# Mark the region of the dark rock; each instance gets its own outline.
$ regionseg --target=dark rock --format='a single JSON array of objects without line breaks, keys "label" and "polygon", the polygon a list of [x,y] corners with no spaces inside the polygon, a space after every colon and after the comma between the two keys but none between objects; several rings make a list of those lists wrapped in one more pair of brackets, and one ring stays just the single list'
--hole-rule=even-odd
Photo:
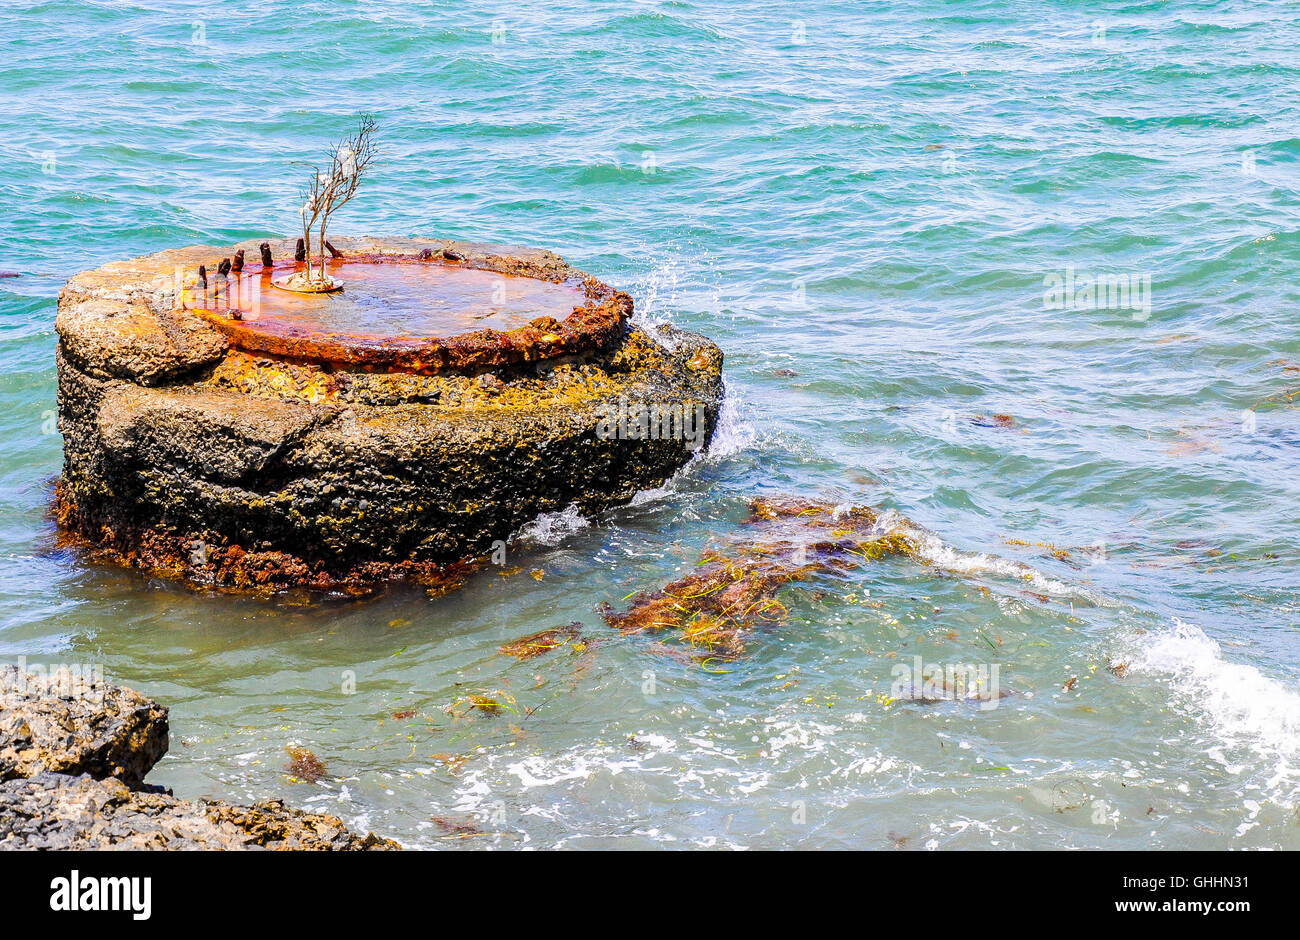
[{"label": "dark rock", "polygon": [[371,835],[359,836],[350,832],[338,817],[289,809],[277,800],[259,802],[250,807],[235,806],[222,801],[185,801],[164,793],[131,790],[117,780],[97,780],[88,775],[74,777],[42,772],[33,777],[0,783],[0,849],[93,850],[110,849],[210,850],[249,849],[342,851],[401,848],[397,843]]},{"label": "dark rock", "polygon": [[[546,319],[509,332],[477,331],[447,342],[448,369],[431,374],[329,364],[233,349],[214,325],[189,311],[140,308],[129,323],[121,323],[123,281],[144,281],[219,258],[231,249],[191,247],[105,267],[73,277],[60,300],[58,363],[59,405],[65,457],[56,515],[65,529],[126,564],[207,585],[268,592],[295,587],[358,590],[404,576],[420,580],[485,553],[539,515],[573,506],[588,516],[629,501],[642,489],[661,485],[709,442],[722,401],[722,352],[704,337],[667,326],[652,335],[630,322],[631,298],[587,277],[548,251],[455,242],[454,255],[470,268],[576,284],[618,311],[586,345],[568,346],[576,331],[574,319]],[[337,239],[347,257],[447,258],[448,242],[429,239]],[[638,433],[634,419],[611,435],[609,417],[629,408],[693,418],[689,437],[679,433]],[[261,242],[283,258],[294,242]],[[204,556],[192,554],[196,540],[208,546]]]},{"label": "dark rock", "polygon": [[104,683],[94,677],[84,677],[65,669],[48,676],[33,675],[10,665],[0,668],[0,781],[29,776],[45,771],[75,775],[87,773],[96,778],[117,778],[130,787],[139,787],[150,768],[166,753],[168,746],[168,711],[136,692]]},{"label": "dark rock", "polygon": [[279,800],[263,801],[246,808],[221,801],[186,801],[141,779],[168,749],[167,710],[136,692],[61,668],[48,676],[32,674],[11,665],[0,668],[0,849],[223,849],[246,848],[333,850],[398,849],[399,844],[371,835],[353,835],[337,817],[288,809]]}]

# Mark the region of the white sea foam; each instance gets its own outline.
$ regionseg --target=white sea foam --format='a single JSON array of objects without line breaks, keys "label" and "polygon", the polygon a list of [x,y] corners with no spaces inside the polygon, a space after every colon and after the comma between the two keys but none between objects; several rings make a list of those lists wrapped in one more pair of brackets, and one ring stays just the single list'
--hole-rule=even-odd
[{"label": "white sea foam", "polygon": [[553,548],[574,533],[588,527],[590,523],[579,511],[574,504],[559,512],[545,513],[520,528],[517,536],[526,542]]},{"label": "white sea foam", "polygon": [[676,478],[676,475],[663,485],[652,489],[640,490],[634,495],[629,505],[633,507],[637,507],[657,502],[675,494],[673,482]]},{"label": "white sea foam", "polygon": [[678,258],[672,257],[658,263],[632,287],[637,300],[635,310],[636,318],[642,325],[652,329],[661,324],[672,322],[668,309],[677,299],[682,277],[682,264]]},{"label": "white sea foam", "polygon": [[1234,774],[1245,769],[1240,762],[1248,753],[1264,760],[1268,767],[1263,785],[1269,796],[1292,804],[1300,791],[1300,693],[1251,665],[1225,660],[1220,644],[1198,627],[1175,619],[1173,627],[1139,636],[1129,672],[1168,676],[1174,683],[1178,706],[1208,729],[1224,744],[1207,750],[1208,755]]},{"label": "white sea foam", "polygon": [[967,552],[950,545],[933,533],[916,525],[892,509],[880,514],[874,529],[882,535],[892,532],[901,532],[917,546],[919,559],[937,568],[965,576],[992,575],[1016,580],[1042,594],[1079,599],[1100,606],[1116,606],[1114,602],[1093,591],[1049,577],[1028,564],[981,552]]},{"label": "white sea foam", "polygon": [[753,424],[743,417],[744,412],[743,401],[734,394],[725,392],[725,382],[724,378],[724,396],[717,423],[713,436],[708,447],[699,451],[675,474],[660,487],[638,491],[630,503],[635,507],[657,502],[676,495],[678,482],[691,473],[703,462],[714,462],[724,460],[753,446],[759,436]]},{"label": "white sea foam", "polygon": [[706,452],[707,458],[713,460],[727,458],[750,448],[758,438],[757,430],[748,415],[744,400],[736,392],[727,390],[724,379],[724,396],[716,428]]},{"label": "white sea foam", "polygon": [[[677,326],[670,308],[682,303],[689,303],[691,299],[684,296],[684,285],[699,280],[699,267],[709,268],[708,258],[696,257],[691,261],[696,270],[689,270],[680,257],[675,254],[662,259],[634,285],[633,292],[637,297],[636,320],[662,343],[672,349],[679,341],[670,331],[660,332],[659,326]],[[704,459],[714,460],[726,458],[749,448],[759,436],[747,416],[744,401],[734,390],[726,391],[724,378],[724,396],[718,423],[708,448],[698,453],[686,467],[692,466]],[[671,491],[671,482],[653,492],[661,495]]]}]

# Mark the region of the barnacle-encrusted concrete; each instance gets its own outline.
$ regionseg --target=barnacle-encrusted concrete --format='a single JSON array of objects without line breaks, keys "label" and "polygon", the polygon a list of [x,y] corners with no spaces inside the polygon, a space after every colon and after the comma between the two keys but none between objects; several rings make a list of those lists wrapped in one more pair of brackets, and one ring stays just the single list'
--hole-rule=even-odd
[{"label": "barnacle-encrusted concrete", "polygon": [[[630,323],[631,300],[544,251],[425,239],[336,239],[343,254],[380,262],[445,264],[581,285],[589,302],[563,322],[545,317],[519,328],[391,343],[299,337],[287,346],[261,348],[234,322],[185,309],[178,290],[194,285],[200,263],[212,279],[222,259],[243,248],[252,268],[260,268],[258,243],[181,249],[108,265],[72,278],[60,295],[57,322],[60,426],[66,451],[55,511],[66,531],[126,562],[205,584],[264,590],[301,586],[359,591],[398,576],[442,586],[532,518],[572,505],[589,514],[628,500],[640,489],[660,485],[711,438],[722,398],[721,351],[704,337],[667,327],[651,332]],[[702,418],[692,434],[660,433],[635,417],[649,412]],[[276,268],[291,264],[295,244],[287,240],[270,243]],[[634,416],[611,425],[610,415]]]}]

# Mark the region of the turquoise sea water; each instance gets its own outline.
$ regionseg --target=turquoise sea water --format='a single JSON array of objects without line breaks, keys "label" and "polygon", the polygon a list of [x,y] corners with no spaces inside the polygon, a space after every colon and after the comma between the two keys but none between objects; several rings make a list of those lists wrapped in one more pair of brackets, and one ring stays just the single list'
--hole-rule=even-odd
[{"label": "turquoise sea water", "polygon": [[[5,3],[0,10],[0,271],[0,345],[0,654],[7,661],[91,663],[172,707],[173,750],[150,777],[186,797],[285,798],[417,847],[1300,848],[1300,572],[1296,531],[1300,489],[1300,288],[1300,20],[1295,3],[908,2],[684,3],[159,2]],[[46,506],[62,450],[54,425],[54,311],[60,284],[78,270],[166,248],[292,232],[299,169],[366,109],[382,121],[382,160],[332,232],[434,235],[545,246],[634,295],[640,317],[705,332],[725,349],[729,407],[715,447],[662,490],[600,520],[547,519],[531,531],[515,578],[488,574],[446,599],[401,589],[377,600],[309,606],[202,595],[55,551]],[[713,672],[603,628],[595,606],[688,573],[707,540],[736,533],[753,494],[790,494],[896,510],[933,533],[925,563],[884,559],[843,580],[788,588],[789,622],[755,636],[748,656]],[[997,667],[1006,697],[994,708],[888,702],[894,669],[914,658]],[[496,653],[502,642],[574,620],[600,642],[587,658],[559,652],[521,663]],[[510,693],[530,714],[455,720],[443,707],[477,690]],[[317,785],[287,780],[285,746],[308,746],[331,773]],[[1099,305],[1081,287],[1101,275],[1124,278]],[[450,839],[445,821],[474,821],[485,835]]]}]

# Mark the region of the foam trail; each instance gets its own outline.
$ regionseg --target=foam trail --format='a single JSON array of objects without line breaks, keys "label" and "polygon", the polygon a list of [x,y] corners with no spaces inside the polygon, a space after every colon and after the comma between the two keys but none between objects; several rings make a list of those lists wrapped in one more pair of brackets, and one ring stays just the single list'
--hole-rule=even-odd
[{"label": "foam trail", "polygon": [[924,562],[934,567],[964,576],[990,575],[1011,578],[1026,584],[1037,592],[1054,596],[1080,599],[1097,606],[1117,606],[1114,602],[1095,592],[1049,577],[1028,564],[980,552],[968,552],[960,550],[893,510],[881,514],[874,527],[882,536],[895,532],[905,535],[917,546],[917,556]]}]

